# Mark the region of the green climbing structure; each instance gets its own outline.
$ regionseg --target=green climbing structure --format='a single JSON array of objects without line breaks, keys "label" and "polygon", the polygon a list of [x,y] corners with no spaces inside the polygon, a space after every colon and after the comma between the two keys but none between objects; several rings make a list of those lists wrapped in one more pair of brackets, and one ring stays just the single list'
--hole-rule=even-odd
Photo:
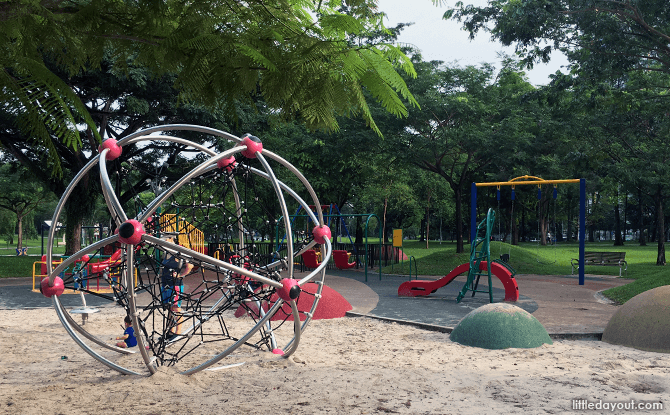
[{"label": "green climbing structure", "polygon": [[[472,297],[478,292],[489,293],[490,302],[493,303],[493,296],[491,274],[490,245],[491,235],[495,219],[495,211],[489,208],[486,218],[478,224],[475,241],[471,241],[471,247],[470,264],[467,281],[460,292],[457,297],[457,303],[459,303],[468,291],[472,291]],[[488,276],[488,290],[477,290],[481,276]],[[486,260],[486,265],[485,269],[481,270],[481,262]]]}]

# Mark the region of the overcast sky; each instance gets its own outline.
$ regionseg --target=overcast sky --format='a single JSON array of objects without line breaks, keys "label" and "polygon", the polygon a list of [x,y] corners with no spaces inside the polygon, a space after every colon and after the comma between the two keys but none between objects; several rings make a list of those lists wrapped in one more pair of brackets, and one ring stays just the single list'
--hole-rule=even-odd
[{"label": "overcast sky", "polygon": [[[443,20],[442,16],[446,10],[446,6],[435,7],[431,0],[378,0],[378,8],[389,16],[385,23],[387,27],[392,27],[399,23],[415,23],[403,31],[399,38],[399,42],[412,44],[420,49],[424,60],[439,60],[449,63],[457,62],[459,66],[476,65],[486,62],[494,64],[498,70],[500,66],[497,53],[501,51],[513,56],[514,52],[513,48],[503,48],[501,44],[490,41],[490,34],[480,32],[474,40],[468,40],[468,32],[461,30],[462,24],[455,20]],[[549,82],[548,76],[568,63],[566,58],[560,54],[553,54],[550,64],[537,64],[532,71],[527,71],[529,81],[535,85],[543,85]],[[487,0],[463,0],[463,4],[487,5]],[[443,3],[453,6],[457,0],[450,0]]]}]

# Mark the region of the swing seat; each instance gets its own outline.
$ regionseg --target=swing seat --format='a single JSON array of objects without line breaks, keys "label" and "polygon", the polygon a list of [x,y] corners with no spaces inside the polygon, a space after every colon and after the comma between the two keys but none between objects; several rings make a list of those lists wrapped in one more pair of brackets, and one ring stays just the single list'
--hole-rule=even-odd
[{"label": "swing seat", "polygon": [[347,251],[343,250],[332,250],[332,254],[335,264],[338,269],[348,269],[352,268],[356,266],[356,262],[349,263],[349,255]]},{"label": "swing seat", "polygon": [[318,268],[321,264],[317,259],[316,251],[312,250],[307,250],[302,254],[303,262],[304,265],[309,268]]}]

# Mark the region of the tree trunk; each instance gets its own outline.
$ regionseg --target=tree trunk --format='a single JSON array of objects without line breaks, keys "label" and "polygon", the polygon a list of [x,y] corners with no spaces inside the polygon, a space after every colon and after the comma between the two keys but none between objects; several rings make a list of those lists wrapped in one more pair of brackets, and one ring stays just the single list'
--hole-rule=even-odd
[{"label": "tree trunk", "polygon": [[[460,188],[454,189],[455,205],[456,224],[457,242],[456,253],[460,253],[464,252],[463,224],[462,199],[461,201],[462,192]],[[473,243],[473,241],[470,242]]]},{"label": "tree trunk", "polygon": [[426,249],[429,249],[429,239],[430,219],[430,207],[431,193],[429,189],[427,200],[426,215]]},{"label": "tree trunk", "polygon": [[419,232],[420,232],[419,237],[419,242],[424,242],[425,240],[424,234],[425,230],[425,218],[422,218],[420,223],[420,227]]},{"label": "tree trunk", "polygon": [[627,218],[628,198],[628,193],[625,194],[624,203],[624,212],[623,225],[624,223],[623,232],[623,241],[621,242],[625,243],[627,235]]},{"label": "tree trunk", "polygon": [[644,221],[644,212],[642,194],[642,190],[638,186],[638,198],[639,220],[638,228],[639,230],[639,242],[640,246],[646,246],[645,230]]},{"label": "tree trunk", "polygon": [[522,212],[520,224],[520,232],[522,240],[525,242],[527,241],[527,237],[525,224],[526,218],[526,209],[524,205],[521,205],[522,209],[521,210]]},{"label": "tree trunk", "polygon": [[573,199],[570,192],[569,194],[568,192],[567,201],[567,223],[566,242],[570,243],[573,239],[572,236],[572,221],[574,217],[573,212],[573,207],[572,202],[573,204]]},{"label": "tree trunk", "polygon": [[25,215],[20,213],[17,213],[17,226],[18,230],[17,245],[17,249],[22,249],[23,237],[23,219]]},{"label": "tree trunk", "polygon": [[665,252],[665,228],[664,223],[662,186],[660,184],[657,190],[656,199],[657,221],[656,234],[658,238],[658,249],[656,265],[666,265]]},{"label": "tree trunk", "polygon": [[430,220],[429,222],[430,209],[428,206],[426,209],[426,231],[425,229],[426,237],[426,249],[429,249],[429,238]]},{"label": "tree trunk", "polygon": [[615,237],[614,246],[623,246],[624,244],[622,239],[621,230],[621,221],[619,203],[619,193],[617,188],[616,201],[614,209],[615,223]]},{"label": "tree trunk", "polygon": [[360,216],[359,215],[356,219],[355,241],[355,245],[356,243],[358,245],[363,243],[363,233],[362,220]]},{"label": "tree trunk", "polygon": [[388,201],[388,198],[385,198],[384,201],[383,217],[382,230],[382,241],[386,241],[386,217]]},{"label": "tree trunk", "polygon": [[95,196],[97,193],[91,194],[90,181],[90,173],[83,176],[78,185],[73,188],[68,201],[65,206],[66,232],[66,246],[65,255],[73,255],[81,249],[81,231],[83,222],[93,211],[95,204]]}]

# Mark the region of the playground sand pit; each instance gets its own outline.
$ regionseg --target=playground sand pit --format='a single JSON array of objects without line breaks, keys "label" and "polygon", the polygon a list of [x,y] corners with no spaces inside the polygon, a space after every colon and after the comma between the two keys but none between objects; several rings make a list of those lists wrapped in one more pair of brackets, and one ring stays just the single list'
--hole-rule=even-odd
[{"label": "playground sand pit", "polygon": [[[670,354],[648,352],[602,342],[555,340],[553,344],[530,349],[490,350],[464,346],[450,341],[448,334],[365,318],[345,318],[312,321],[303,336],[297,352],[287,360],[266,352],[246,351],[237,356],[244,364],[220,370],[199,372],[191,376],[179,375],[175,367],[162,367],[152,377],[121,375],[91,358],[69,337],[52,309],[0,310],[0,330],[3,334],[0,373],[0,414],[94,414],[119,413],[152,414],[177,413],[191,414],[320,413],[353,414],[397,413],[404,414],[513,413],[571,413],[579,401],[607,406],[589,413],[612,413],[609,405],[663,404],[664,410],[634,410],[635,413],[668,413],[670,390]],[[120,334],[122,314],[91,315],[88,324],[99,328],[95,334],[109,341]],[[109,357],[142,371],[142,364],[132,365],[128,361],[139,356]],[[232,363],[224,359],[219,365]]]}]

